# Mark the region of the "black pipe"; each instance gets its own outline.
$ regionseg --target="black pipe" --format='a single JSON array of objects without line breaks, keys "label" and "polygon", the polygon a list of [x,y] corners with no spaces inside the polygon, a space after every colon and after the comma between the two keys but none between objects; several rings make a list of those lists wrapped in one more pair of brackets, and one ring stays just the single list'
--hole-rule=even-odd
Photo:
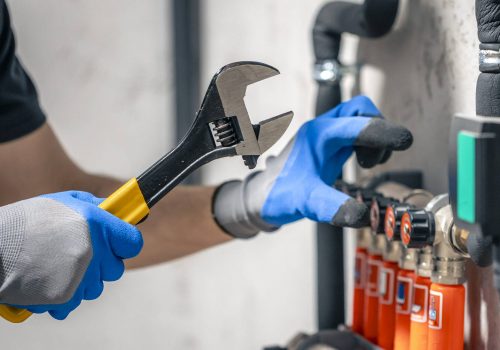
[{"label": "black pipe", "polygon": [[[200,63],[201,59],[200,38],[200,0],[174,0],[172,12],[174,56],[175,96],[176,122],[176,140],[179,142],[185,135],[191,126],[200,105]],[[199,169],[183,181],[188,184],[199,183],[201,179],[201,173]]]},{"label": "black pipe", "polygon": [[[385,35],[393,26],[397,13],[399,0],[366,0],[361,4],[357,4],[341,1],[330,2],[324,5],[318,13],[313,29],[313,44],[316,61],[316,77],[321,77],[318,71],[326,68],[334,70],[333,79],[324,80],[318,79],[318,95],[316,105],[316,115],[319,115],[338,105],[341,101],[341,92],[340,85],[341,75],[339,57],[342,33],[346,32],[368,38],[375,38]],[[317,261],[318,325],[319,329],[334,329],[345,322],[344,303],[344,287],[343,240],[342,229],[323,224],[319,224],[317,228]],[[365,157],[373,155],[365,152]],[[359,158],[361,152],[357,152]]]},{"label": "black pipe", "polygon": [[[318,13],[313,29],[313,40],[314,52],[317,63],[329,60],[333,60],[339,62],[338,58],[340,50],[342,33],[349,33],[368,38],[377,38],[382,36],[389,32],[393,25],[397,14],[399,0],[367,0],[361,4],[357,4],[341,1],[330,2],[324,5]],[[320,84],[318,94],[316,112],[321,114],[330,109],[341,101],[340,90],[339,84]]]},{"label": "black pipe", "polygon": [[[491,64],[485,61],[480,61],[480,72],[476,85],[476,115],[483,116],[494,118],[500,118],[500,64]],[[480,51],[485,52],[489,51],[498,52],[500,49],[500,0],[476,0],[476,15],[478,30],[478,36],[480,43]],[[496,287],[500,292],[500,242],[497,235],[493,242],[493,247],[495,282]],[[491,260],[491,248],[480,250],[481,259],[487,261],[482,264],[487,265]],[[494,176],[498,177],[498,172]],[[492,228],[497,230],[497,227]]]}]

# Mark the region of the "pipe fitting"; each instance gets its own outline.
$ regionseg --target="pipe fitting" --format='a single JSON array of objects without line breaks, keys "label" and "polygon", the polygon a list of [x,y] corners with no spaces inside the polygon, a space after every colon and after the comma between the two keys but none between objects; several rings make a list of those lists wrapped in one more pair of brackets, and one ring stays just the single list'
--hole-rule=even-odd
[{"label": "pipe fitting", "polygon": [[467,256],[456,247],[453,242],[453,236],[458,232],[454,227],[453,218],[451,206],[449,204],[435,212],[436,230],[433,248],[433,267],[431,281],[442,284],[455,285],[462,284],[466,281],[465,272],[465,262]]},{"label": "pipe fitting", "polygon": [[399,262],[399,266],[401,269],[408,270],[416,271],[417,267],[418,259],[418,249],[412,248],[406,248]]},{"label": "pipe fitting", "polygon": [[424,277],[430,278],[432,274],[433,260],[432,249],[433,248],[429,246],[419,250],[418,255],[417,275]]},{"label": "pipe fitting", "polygon": [[385,251],[383,255],[384,260],[387,261],[395,262],[399,263],[401,261],[404,251],[404,249],[401,243],[396,241],[391,241],[393,242],[387,242]]},{"label": "pipe fitting", "polygon": [[[401,224],[401,236],[403,244],[409,249],[414,248],[426,249],[420,255],[421,260],[420,262],[422,273],[428,274],[429,265],[432,265],[432,270],[431,277],[432,281],[437,283],[455,285],[465,283],[465,259],[469,257],[466,244],[468,237],[468,233],[462,230],[455,229],[452,210],[448,195],[441,195],[432,199],[424,209],[414,210],[407,211],[403,216]],[[430,250],[432,253],[432,262],[429,261]]]}]

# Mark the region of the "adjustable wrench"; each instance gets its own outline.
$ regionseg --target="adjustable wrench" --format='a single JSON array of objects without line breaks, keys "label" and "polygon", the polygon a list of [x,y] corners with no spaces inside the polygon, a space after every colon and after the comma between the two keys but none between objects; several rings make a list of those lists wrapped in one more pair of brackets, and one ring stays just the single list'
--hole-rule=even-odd
[{"label": "adjustable wrench", "polygon": [[[241,155],[245,163],[250,169],[254,168],[258,157],[269,148],[282,136],[292,120],[294,114],[290,111],[263,121],[256,125],[252,124],[244,103],[245,92],[248,85],[279,74],[278,70],[266,64],[255,62],[236,62],[225,66],[212,78],[199,111],[190,129],[178,146],[155,163],[137,178],[132,178],[98,206],[129,223],[136,225],[145,220],[149,213],[149,209],[193,171],[203,165],[218,158]],[[20,309],[5,305],[0,305],[0,316],[11,322],[18,323],[27,319],[31,314],[28,310]]]}]

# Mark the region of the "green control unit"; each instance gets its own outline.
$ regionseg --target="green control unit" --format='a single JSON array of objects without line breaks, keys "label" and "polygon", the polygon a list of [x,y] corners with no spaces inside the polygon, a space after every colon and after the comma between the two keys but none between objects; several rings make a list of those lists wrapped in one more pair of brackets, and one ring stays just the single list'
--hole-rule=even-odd
[{"label": "green control unit", "polygon": [[449,187],[450,199],[453,211],[455,223],[458,227],[483,236],[492,236],[494,240],[500,240],[500,118],[476,116],[455,115],[452,120],[449,143]]}]

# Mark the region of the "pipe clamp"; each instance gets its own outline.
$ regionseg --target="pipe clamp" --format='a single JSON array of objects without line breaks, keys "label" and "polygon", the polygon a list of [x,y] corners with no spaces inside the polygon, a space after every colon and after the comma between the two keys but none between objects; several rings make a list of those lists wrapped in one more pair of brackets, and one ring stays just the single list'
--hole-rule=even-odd
[{"label": "pipe clamp", "polygon": [[315,80],[320,84],[331,85],[339,85],[343,77],[350,74],[355,75],[359,73],[360,67],[359,65],[350,65],[346,66],[342,65],[339,61],[334,59],[326,60],[319,61],[315,63],[314,68],[313,76]]},{"label": "pipe clamp", "polygon": [[500,73],[500,50],[486,49],[479,49],[479,68],[481,72],[486,73]]}]

